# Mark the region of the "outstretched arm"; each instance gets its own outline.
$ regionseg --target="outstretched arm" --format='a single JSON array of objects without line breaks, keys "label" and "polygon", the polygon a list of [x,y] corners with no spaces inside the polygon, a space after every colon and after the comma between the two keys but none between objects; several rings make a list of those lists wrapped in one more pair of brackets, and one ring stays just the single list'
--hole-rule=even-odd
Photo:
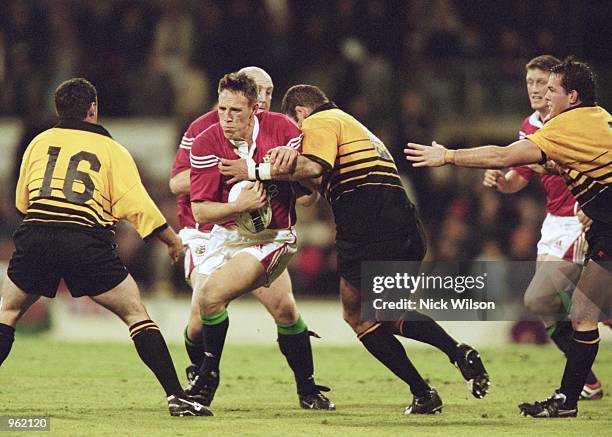
[{"label": "outstretched arm", "polygon": [[436,167],[451,164],[464,167],[485,168],[504,168],[512,166],[537,163],[542,160],[543,154],[536,144],[529,140],[524,139],[515,142],[505,147],[496,146],[492,145],[458,150],[450,150],[434,141],[431,146],[427,146],[410,142],[404,150],[407,160],[413,162],[413,167]]}]

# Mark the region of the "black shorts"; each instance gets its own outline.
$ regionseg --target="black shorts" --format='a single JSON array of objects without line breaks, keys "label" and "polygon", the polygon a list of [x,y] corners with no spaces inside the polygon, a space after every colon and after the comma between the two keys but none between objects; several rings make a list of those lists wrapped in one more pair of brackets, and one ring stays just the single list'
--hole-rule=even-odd
[{"label": "black shorts", "polygon": [[63,278],[72,296],[96,296],[117,286],[128,276],[128,272],[117,254],[116,246],[108,236],[84,231],[77,229],[51,226],[21,225],[13,236],[16,249],[9,263],[7,272],[10,279],[21,289],[29,294],[55,297],[60,280]]},{"label": "black shorts", "polygon": [[415,231],[409,234],[403,235],[398,235],[396,239],[370,242],[351,241],[336,239],[338,267],[339,275],[346,280],[357,289],[361,289],[361,264],[365,261],[422,261],[426,253],[426,241],[420,223],[417,223]]},{"label": "black shorts", "polygon": [[586,236],[589,247],[588,246],[587,259],[596,263],[612,273],[612,224],[594,221],[587,232]]}]

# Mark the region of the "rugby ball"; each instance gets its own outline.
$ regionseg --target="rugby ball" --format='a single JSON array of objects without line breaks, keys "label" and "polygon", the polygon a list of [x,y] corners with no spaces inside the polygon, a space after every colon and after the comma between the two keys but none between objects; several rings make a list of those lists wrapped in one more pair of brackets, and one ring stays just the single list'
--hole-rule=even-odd
[{"label": "rugby ball", "polygon": [[[236,223],[239,229],[252,233],[260,233],[270,225],[272,217],[272,210],[270,204],[269,197],[263,207],[250,212],[245,212],[239,215],[235,220]],[[228,195],[228,202],[232,202],[236,200],[243,187],[249,188],[254,182],[248,181],[242,181],[233,185]]]}]

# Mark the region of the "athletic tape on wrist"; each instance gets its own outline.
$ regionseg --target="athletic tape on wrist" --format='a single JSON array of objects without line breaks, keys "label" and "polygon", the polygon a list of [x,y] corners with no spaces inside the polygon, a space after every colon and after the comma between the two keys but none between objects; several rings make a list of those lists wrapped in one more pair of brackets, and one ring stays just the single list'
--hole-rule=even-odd
[{"label": "athletic tape on wrist", "polygon": [[259,175],[258,176],[258,180],[270,180],[271,178],[271,164],[269,163],[263,163],[256,167],[258,167],[258,171]]},{"label": "athletic tape on wrist", "polygon": [[256,164],[254,160],[250,158],[247,158],[246,161],[247,165],[248,179],[251,180],[257,180],[256,173]]}]

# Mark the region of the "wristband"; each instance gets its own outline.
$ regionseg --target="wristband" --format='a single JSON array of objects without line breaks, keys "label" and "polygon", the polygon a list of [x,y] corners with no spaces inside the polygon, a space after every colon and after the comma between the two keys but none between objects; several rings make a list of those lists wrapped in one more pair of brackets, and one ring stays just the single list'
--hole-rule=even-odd
[{"label": "wristband", "polygon": [[455,158],[456,150],[446,150],[445,153],[444,158],[444,162],[450,164],[455,164]]},{"label": "wristband", "polygon": [[254,160],[250,158],[246,158],[247,167],[247,171],[248,179],[251,180],[257,180],[256,169],[256,164]]},{"label": "wristband", "polygon": [[258,175],[257,179],[260,180],[271,180],[271,163],[263,163],[259,165],[258,164],[257,169]]}]

